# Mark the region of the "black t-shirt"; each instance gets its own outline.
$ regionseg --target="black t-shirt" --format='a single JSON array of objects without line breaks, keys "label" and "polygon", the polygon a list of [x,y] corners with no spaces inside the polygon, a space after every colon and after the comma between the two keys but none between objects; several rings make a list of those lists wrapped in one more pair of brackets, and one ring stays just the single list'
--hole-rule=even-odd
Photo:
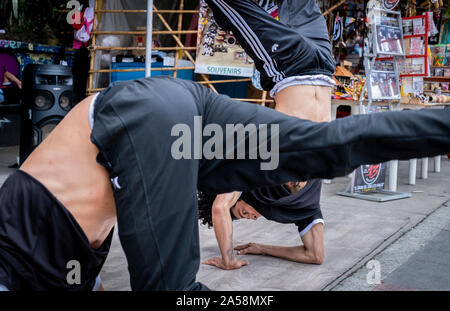
[{"label": "black t-shirt", "polygon": [[292,195],[284,184],[275,186],[259,188],[248,192],[243,192],[241,198],[259,212],[263,216],[267,219],[282,223],[295,223],[301,231],[310,223],[315,219],[322,218],[320,207],[320,198],[322,181],[318,178],[310,181],[298,192]]}]

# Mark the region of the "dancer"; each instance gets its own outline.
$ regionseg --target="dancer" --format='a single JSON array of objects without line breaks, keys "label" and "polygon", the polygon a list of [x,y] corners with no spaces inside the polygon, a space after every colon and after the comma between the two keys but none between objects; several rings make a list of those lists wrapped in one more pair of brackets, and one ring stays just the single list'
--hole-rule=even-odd
[{"label": "dancer", "polygon": [[[286,0],[278,1],[280,21],[275,20],[252,0],[205,0],[213,11],[216,22],[224,29],[233,32],[246,52],[255,60],[256,67],[261,73],[262,85],[275,99],[276,104],[275,109],[289,115],[318,122],[327,122],[331,120],[331,91],[334,84],[332,77],[335,69],[335,64],[331,54],[331,47],[326,23],[315,0],[290,1]],[[258,189],[245,193],[246,201],[240,200],[236,206],[252,210],[259,215],[263,214],[266,218],[287,223],[297,223],[303,245],[290,247],[282,247],[250,243],[236,247],[240,254],[267,254],[304,263],[322,263],[324,255],[323,230],[323,218],[320,208],[321,180],[294,181],[281,185]],[[222,250],[231,244],[227,239],[231,235],[221,233],[229,228],[230,214],[227,210],[219,211],[224,206],[234,206],[235,202],[224,202],[225,198],[234,198],[234,196],[218,196],[219,203],[213,205],[211,195],[203,193],[199,205],[205,209],[201,211],[204,222],[212,226],[212,219],[219,223],[214,228],[222,254],[228,254]],[[226,259],[214,258],[203,263],[227,268]],[[218,215],[228,219],[223,222]],[[218,236],[228,237],[223,239]]]},{"label": "dancer", "polygon": [[[289,184],[261,188],[246,192],[234,192],[217,196],[199,192],[199,217],[203,223],[213,227],[222,252],[226,256],[212,258],[202,262],[226,270],[235,269],[248,264],[246,260],[237,260],[235,254],[240,255],[249,254],[273,256],[300,263],[321,264],[324,259],[324,239],[323,218],[320,206],[320,196],[321,180],[315,179],[304,183],[304,187],[294,193],[289,188]],[[235,253],[231,245],[232,227],[227,219],[248,219],[257,220],[260,216],[284,224],[296,224],[303,245],[289,246],[283,246],[248,243],[234,247]],[[230,246],[229,248],[223,246]]]},{"label": "dancer", "polygon": [[[113,227],[117,219],[119,237],[127,258],[132,290],[194,290],[207,289],[195,280],[200,262],[197,200],[196,189],[214,194],[249,190],[264,186],[281,184],[289,181],[344,176],[361,164],[439,155],[450,151],[450,110],[391,112],[345,118],[328,123],[318,123],[300,119],[257,105],[235,101],[226,96],[216,94],[195,82],[163,77],[155,77],[113,84],[95,97],[89,97],[73,108],[43,142],[36,148],[19,169],[8,178],[0,190],[0,284],[11,290],[38,289],[90,290],[107,254]],[[74,263],[82,268],[79,282],[67,282],[74,273]],[[236,131],[230,129],[232,124],[251,133],[238,133],[239,140],[235,140]],[[241,158],[242,146],[250,146]]]}]

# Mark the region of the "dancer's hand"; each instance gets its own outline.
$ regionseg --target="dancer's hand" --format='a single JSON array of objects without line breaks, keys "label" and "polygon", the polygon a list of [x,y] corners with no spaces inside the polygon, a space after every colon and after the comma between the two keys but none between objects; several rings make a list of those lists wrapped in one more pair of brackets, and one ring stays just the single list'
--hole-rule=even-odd
[{"label": "dancer's hand", "polygon": [[247,243],[247,244],[235,246],[234,250],[237,250],[237,254],[240,255],[249,254],[262,255],[264,254],[262,245],[261,244],[253,243]]},{"label": "dancer's hand", "polygon": [[235,259],[230,262],[226,264],[222,257],[215,257],[203,262],[203,264],[211,265],[224,270],[229,270],[238,269],[244,266],[248,266],[248,261]]}]

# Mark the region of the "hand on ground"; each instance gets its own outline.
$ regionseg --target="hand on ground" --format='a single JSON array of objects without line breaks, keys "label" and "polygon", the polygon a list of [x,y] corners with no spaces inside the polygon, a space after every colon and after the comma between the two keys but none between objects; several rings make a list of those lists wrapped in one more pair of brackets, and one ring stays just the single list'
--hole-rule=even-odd
[{"label": "hand on ground", "polygon": [[227,264],[225,262],[221,257],[215,257],[203,262],[203,264],[211,265],[224,270],[229,270],[238,269],[242,267],[243,266],[247,266],[248,262],[244,260],[238,260],[236,259],[231,262]]},{"label": "hand on ground", "polygon": [[247,243],[247,244],[235,246],[234,250],[237,250],[237,254],[240,255],[248,254],[263,255],[262,247],[260,244],[254,243]]}]

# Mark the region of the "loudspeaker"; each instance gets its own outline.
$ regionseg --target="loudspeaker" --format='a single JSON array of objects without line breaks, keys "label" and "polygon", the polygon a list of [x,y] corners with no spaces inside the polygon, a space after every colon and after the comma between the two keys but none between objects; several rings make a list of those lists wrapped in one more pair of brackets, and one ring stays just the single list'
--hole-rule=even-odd
[{"label": "loudspeaker", "polygon": [[73,91],[73,78],[71,68],[66,66],[58,65],[52,65],[30,64],[25,69],[23,73],[23,101],[21,114],[22,118],[20,145],[20,165],[24,162],[29,155],[48,135],[72,108],[75,105]]}]

